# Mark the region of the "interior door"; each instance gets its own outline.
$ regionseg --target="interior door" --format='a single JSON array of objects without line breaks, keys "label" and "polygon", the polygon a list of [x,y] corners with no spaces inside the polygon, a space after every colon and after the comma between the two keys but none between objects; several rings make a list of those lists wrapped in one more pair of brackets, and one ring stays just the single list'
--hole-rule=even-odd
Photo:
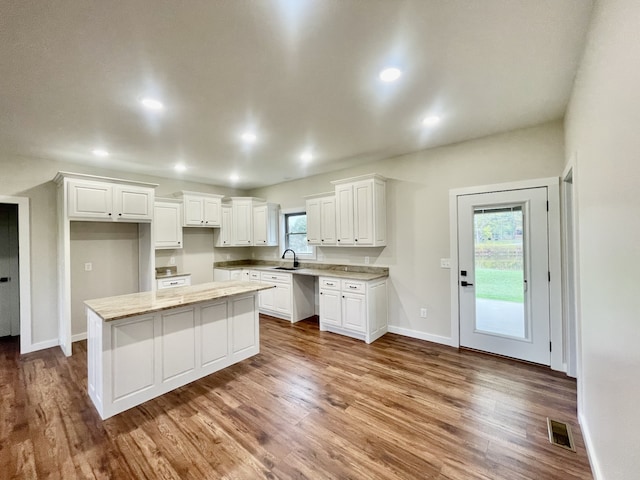
[{"label": "interior door", "polygon": [[458,232],[460,345],[466,347],[550,366],[550,340],[547,198],[547,187],[526,189],[466,195],[458,196]]},{"label": "interior door", "polygon": [[19,335],[19,317],[20,313],[19,300],[19,279],[18,236],[17,218],[18,206],[11,204],[0,204],[0,336]]}]

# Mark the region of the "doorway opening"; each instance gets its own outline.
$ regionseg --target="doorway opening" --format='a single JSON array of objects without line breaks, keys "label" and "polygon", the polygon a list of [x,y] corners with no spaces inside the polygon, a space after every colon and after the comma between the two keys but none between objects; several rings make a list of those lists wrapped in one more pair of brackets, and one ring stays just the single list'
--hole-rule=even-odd
[{"label": "doorway opening", "polygon": [[32,345],[31,328],[31,291],[30,268],[30,236],[29,199],[24,197],[0,196],[0,314],[0,335],[20,336],[20,352],[24,354],[37,349]]}]

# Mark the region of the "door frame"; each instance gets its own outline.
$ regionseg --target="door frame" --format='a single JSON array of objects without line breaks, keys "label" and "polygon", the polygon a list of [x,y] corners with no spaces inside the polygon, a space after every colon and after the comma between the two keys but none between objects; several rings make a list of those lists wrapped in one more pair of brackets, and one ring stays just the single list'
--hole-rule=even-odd
[{"label": "door frame", "polygon": [[459,296],[458,279],[458,212],[457,208],[458,196],[513,190],[546,187],[548,192],[549,210],[548,215],[549,261],[550,278],[549,289],[549,299],[550,337],[553,347],[551,352],[550,365],[553,370],[566,372],[566,365],[564,361],[564,346],[563,323],[561,241],[560,206],[560,177],[555,177],[544,178],[479,186],[458,188],[449,190],[450,244],[450,262],[451,322],[451,345],[459,348],[460,342]]},{"label": "door frame", "polygon": [[30,220],[29,197],[10,196],[0,195],[0,203],[9,204],[13,204],[18,206],[18,241],[19,251],[18,258],[19,262],[20,318],[20,353],[23,354],[34,351],[32,340],[31,289],[31,280],[30,275],[31,269],[30,260],[31,256],[30,251]]}]

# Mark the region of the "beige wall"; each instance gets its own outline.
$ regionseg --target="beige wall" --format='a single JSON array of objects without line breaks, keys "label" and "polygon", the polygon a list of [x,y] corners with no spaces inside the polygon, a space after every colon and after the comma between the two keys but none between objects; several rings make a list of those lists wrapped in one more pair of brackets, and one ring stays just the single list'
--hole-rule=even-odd
[{"label": "beige wall", "polygon": [[[138,292],[138,224],[91,222],[71,222],[70,228],[71,250],[71,301],[72,335],[86,334],[86,315],[83,300]],[[92,263],[92,271],[85,271],[84,263]]]},{"label": "beige wall", "polygon": [[578,261],[580,275],[579,294],[579,336],[581,351],[578,375],[580,416],[585,438],[591,446],[589,450],[597,479],[637,479],[640,471],[640,415],[637,410],[640,397],[640,298],[636,273],[640,264],[640,50],[638,39],[640,28],[640,3],[636,0],[608,0],[596,3],[584,57],[577,78],[566,120],[567,159],[575,164],[574,180],[577,197]]},{"label": "beige wall", "polygon": [[58,310],[57,219],[56,185],[51,181],[59,170],[138,180],[161,184],[156,190],[156,195],[162,196],[181,190],[189,190],[230,195],[241,194],[237,190],[203,184],[121,172],[95,167],[0,154],[0,195],[21,196],[30,198],[32,304],[32,336],[31,341],[36,347],[38,343],[46,344],[57,340],[58,335],[57,314]]},{"label": "beige wall", "polygon": [[[424,338],[447,341],[451,334],[449,270],[440,269],[440,258],[449,257],[449,189],[471,186],[556,176],[561,174],[564,162],[564,134],[561,122],[553,122],[538,127],[515,131],[436,149],[427,150],[329,174],[317,176],[254,190],[251,194],[280,204],[284,209],[304,206],[303,196],[332,190],[331,180],[369,173],[379,173],[389,178],[387,189],[388,246],[384,248],[349,248],[327,247],[318,250],[324,262],[364,264],[365,256],[370,256],[370,263],[390,267],[390,324],[416,332]],[[258,258],[277,258],[282,251],[278,248],[253,249]],[[420,307],[427,307],[428,318],[424,319],[419,316]]]}]

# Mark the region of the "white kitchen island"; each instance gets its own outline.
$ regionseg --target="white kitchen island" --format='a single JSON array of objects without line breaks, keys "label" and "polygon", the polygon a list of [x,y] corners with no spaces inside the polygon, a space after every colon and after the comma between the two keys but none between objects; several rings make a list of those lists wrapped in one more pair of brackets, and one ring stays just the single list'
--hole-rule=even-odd
[{"label": "white kitchen island", "polygon": [[88,393],[103,420],[107,418],[205,376],[234,364],[259,353],[259,328],[257,292],[273,286],[265,284],[239,281],[235,282],[218,282],[85,301],[87,309]]}]

